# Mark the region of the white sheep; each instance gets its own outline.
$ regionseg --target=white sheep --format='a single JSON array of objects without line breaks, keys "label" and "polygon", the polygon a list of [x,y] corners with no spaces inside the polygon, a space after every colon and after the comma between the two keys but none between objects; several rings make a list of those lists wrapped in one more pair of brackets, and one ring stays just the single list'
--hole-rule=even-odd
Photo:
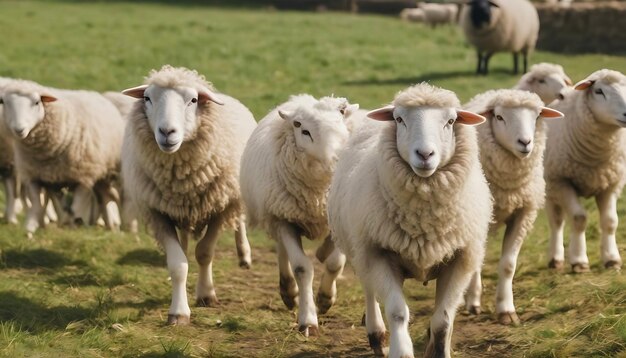
[{"label": "white sheep", "polygon": [[[212,266],[216,242],[222,228],[237,226],[236,239],[245,239],[243,204],[240,197],[239,174],[240,160],[246,141],[256,126],[253,116],[247,108],[234,98],[215,92],[211,84],[195,71],[165,65],[158,71],[152,70],[143,85],[123,91],[126,95],[139,98],[129,115],[123,146],[122,173],[124,188],[136,208],[152,229],[159,244],[164,248],[172,284],[172,298],[167,324],[188,324],[191,312],[187,300],[186,285],[188,266],[186,254],[186,239],[190,233],[206,232],[196,245],[195,256],[200,267],[196,289],[196,303],[201,306],[212,306],[218,303],[213,283]],[[181,231],[180,239],[176,229]]]},{"label": "white sheep", "polygon": [[540,63],[531,66],[529,72],[523,75],[513,89],[519,89],[529,91],[537,94],[546,105],[558,99],[561,100],[572,85],[571,79],[566,75],[561,65],[549,63]]},{"label": "white sheep", "polygon": [[418,8],[424,12],[425,18],[425,22],[430,25],[434,27],[441,24],[455,24],[457,19],[458,11],[458,6],[455,4],[431,3],[421,2],[417,4]]},{"label": "white sheep", "polygon": [[328,202],[329,223],[335,243],[351,262],[363,286],[366,303],[365,321],[371,347],[376,354],[383,354],[385,327],[377,301],[383,300],[390,329],[390,357],[413,357],[413,346],[408,332],[409,312],[402,293],[403,279],[411,277],[423,282],[437,278],[435,310],[430,323],[428,343],[425,356],[450,356],[452,327],[456,312],[472,275],[482,264],[492,208],[491,195],[480,164],[475,130],[469,126],[482,123],[486,118],[461,109],[455,93],[423,83],[409,88],[397,94],[392,104],[370,112],[352,135],[340,158],[331,184]]},{"label": "white sheep", "polygon": [[100,201],[106,207],[105,220],[111,229],[116,228],[106,219],[114,215],[114,205],[119,202],[111,183],[111,178],[119,172],[121,144],[123,135],[123,122],[116,108],[98,92],[61,90],[42,86],[31,81],[15,80],[6,85],[1,93],[4,104],[4,119],[13,137],[17,172],[27,184],[27,191],[31,204],[26,215],[26,229],[30,237],[43,222],[43,209],[40,197],[43,188],[56,189],[63,187],[75,187],[77,191],[95,189]]},{"label": "white sheep", "polygon": [[318,334],[318,324],[316,308],[313,298],[313,266],[302,249],[301,236],[314,240],[325,240],[316,255],[326,265],[317,297],[317,302],[320,313],[325,313],[336,300],[336,277],[342,272],[346,257],[335,249],[332,241],[328,239],[329,233],[326,209],[326,197],[338,152],[348,139],[349,132],[345,122],[347,117],[358,109],[358,105],[350,105],[345,98],[324,97],[318,100],[309,95],[297,95],[292,97],[262,119],[246,145],[241,164],[241,183],[242,197],[246,205],[250,225],[262,228],[277,242],[281,296],[286,306],[292,310],[299,292],[299,308],[298,319],[299,329],[305,336]]},{"label": "white sheep", "polygon": [[[524,90],[503,89],[489,91],[476,95],[463,109],[482,114],[488,121],[478,127],[478,140],[482,166],[494,199],[494,219],[490,228],[493,233],[502,225],[506,226],[498,270],[498,282],[496,290],[496,312],[499,322],[503,324],[519,324],[513,300],[513,278],[520,249],[529,231],[531,231],[538,212],[544,206],[545,192],[545,182],[543,178],[543,158],[546,136],[546,127],[543,118],[562,118],[562,113],[546,107],[538,95]],[[466,305],[470,313],[480,314],[482,284],[480,270],[474,275],[466,296]]]},{"label": "white sheep", "polygon": [[587,214],[585,208],[579,201],[579,197],[594,197],[599,211],[601,235],[601,258],[606,268],[621,269],[622,262],[616,242],[615,234],[618,223],[616,208],[618,198],[626,181],[626,133],[622,128],[626,127],[626,77],[620,72],[604,69],[595,72],[575,85],[575,90],[567,94],[563,100],[553,104],[554,108],[564,113],[566,120],[550,122],[544,163],[546,184],[546,210],[550,227],[549,267],[559,269],[563,267],[564,258],[563,229],[565,216],[571,221],[569,253],[569,261],[575,273],[589,271],[589,261],[586,251],[585,231],[587,224]]},{"label": "white sheep", "polygon": [[410,22],[425,23],[426,21],[426,16],[424,10],[419,8],[405,8],[400,12],[399,16],[401,20]]},{"label": "white sheep", "polygon": [[527,71],[528,56],[535,48],[539,30],[539,19],[537,11],[530,1],[526,0],[471,0],[461,9],[460,21],[464,34],[469,43],[476,47],[478,57],[477,74],[487,74],[489,60],[494,53],[504,51],[513,53],[514,73],[518,73],[518,56],[521,52],[523,56],[523,73]]}]

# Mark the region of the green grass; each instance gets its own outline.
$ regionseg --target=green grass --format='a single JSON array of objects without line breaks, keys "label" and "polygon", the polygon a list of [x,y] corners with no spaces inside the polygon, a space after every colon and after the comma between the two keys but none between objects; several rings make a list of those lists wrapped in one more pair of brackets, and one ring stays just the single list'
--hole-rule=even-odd
[{"label": "green grass", "polygon": [[[161,1],[136,3],[67,1],[59,2],[0,1],[0,76],[29,78],[55,87],[119,90],[139,84],[150,69],[166,63],[198,69],[222,91],[241,99],[259,119],[293,93],[307,92],[317,96],[335,93],[370,109],[390,101],[397,90],[424,80],[456,91],[463,102],[485,89],[511,86],[518,79],[510,74],[511,57],[503,53],[494,57],[489,77],[474,77],[475,55],[456,28],[444,27],[433,30],[417,25],[402,23],[393,18],[332,13],[317,14],[206,6],[194,1],[172,6]],[[192,308],[192,324],[187,327],[164,326],[171,292],[164,257],[148,235],[115,234],[96,228],[68,230],[51,226],[37,233],[34,241],[26,241],[24,229],[2,225],[0,231],[0,356],[13,357],[354,357],[370,355],[364,328],[359,326],[364,304],[361,289],[350,268],[339,283],[339,302],[320,320],[323,336],[306,340],[295,331],[295,314],[285,309],[278,293],[278,280],[273,245],[262,232],[252,231],[253,271],[238,269],[232,233],[225,234],[220,243],[214,269],[221,308]],[[543,213],[521,252],[515,284],[516,303],[523,322],[521,327],[502,327],[494,323],[494,294],[500,237],[491,238],[485,266],[483,314],[475,318],[459,313],[453,333],[457,357],[626,357],[626,280],[622,274],[604,271],[600,262],[597,212],[590,201],[586,202],[591,214],[588,244],[593,273],[583,275],[557,274],[546,270],[547,226]],[[563,55],[538,51],[531,60],[559,62],[576,82],[598,68],[608,67],[626,72],[625,58],[605,55]],[[434,285],[406,282],[406,294],[413,317],[410,329],[418,355],[423,352],[426,326],[433,307]],[[197,276],[197,267],[191,263],[188,287],[191,297]],[[626,248],[626,224],[617,233],[621,252]],[[626,212],[620,205],[619,217],[624,219]]]}]

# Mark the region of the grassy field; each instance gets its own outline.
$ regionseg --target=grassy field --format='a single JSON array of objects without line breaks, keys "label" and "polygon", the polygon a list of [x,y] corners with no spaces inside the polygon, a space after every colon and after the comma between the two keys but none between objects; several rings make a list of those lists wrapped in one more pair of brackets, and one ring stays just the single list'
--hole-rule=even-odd
[{"label": "grassy field", "polygon": [[[147,71],[167,63],[198,69],[222,91],[243,100],[259,119],[290,94],[308,92],[314,95],[340,94],[368,109],[389,102],[397,90],[425,80],[456,91],[464,102],[482,90],[511,86],[518,79],[510,74],[511,56],[495,55],[490,77],[474,77],[475,56],[455,27],[434,29],[402,23],[393,18],[329,13],[284,13],[264,9],[226,8],[197,5],[167,5],[160,2],[125,2],[0,1],[0,76],[29,78],[56,87],[119,90],[140,84]],[[164,326],[171,292],[164,257],[148,235],[115,234],[96,228],[70,230],[53,226],[37,233],[34,241],[26,241],[24,229],[0,224],[0,357],[351,357],[370,356],[365,330],[360,324],[363,307],[362,291],[350,268],[339,283],[339,302],[320,320],[322,337],[306,339],[297,333],[294,313],[287,310],[279,298],[276,260],[272,242],[261,232],[252,231],[253,270],[238,269],[232,232],[223,235],[214,268],[221,308],[192,308],[192,325],[184,327]],[[604,270],[600,262],[597,213],[589,200],[591,216],[588,235],[592,272],[585,275],[559,274],[546,270],[547,226],[543,212],[521,252],[515,284],[516,303],[523,325],[505,328],[493,322],[499,237],[491,238],[484,273],[484,313],[475,318],[460,312],[454,329],[455,357],[626,357],[626,280],[622,274]],[[626,72],[626,58],[606,55],[563,55],[538,51],[531,60],[560,62],[575,82],[598,68],[608,67]],[[410,329],[418,356],[423,352],[426,328],[433,306],[434,286],[407,281],[406,292],[412,314]],[[626,224],[617,231],[622,253],[626,250]],[[188,288],[192,293],[197,275],[196,266],[191,263]],[[622,204],[618,216],[624,219],[626,212]]]}]

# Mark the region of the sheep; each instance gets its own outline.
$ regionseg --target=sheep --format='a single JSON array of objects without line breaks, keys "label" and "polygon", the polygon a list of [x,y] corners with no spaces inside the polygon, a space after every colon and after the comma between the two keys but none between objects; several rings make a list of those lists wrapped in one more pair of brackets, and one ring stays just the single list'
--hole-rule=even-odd
[{"label": "sheep", "polygon": [[487,74],[489,60],[495,52],[509,51],[513,53],[514,73],[518,74],[518,56],[521,51],[523,58],[523,72],[527,72],[528,55],[534,50],[539,30],[539,19],[536,8],[527,0],[472,0],[461,9],[460,21],[464,34],[469,43],[476,47],[478,59],[477,74]]},{"label": "sheep", "polygon": [[[44,188],[55,190],[62,187],[72,187],[77,191],[94,189],[107,210],[105,218],[114,215],[114,203],[119,201],[111,185],[111,178],[119,171],[121,142],[123,134],[123,122],[116,108],[97,92],[61,90],[42,86],[34,82],[21,80],[13,80],[3,88],[2,98],[4,105],[4,119],[13,138],[15,154],[15,165],[19,176],[27,183],[26,188],[31,204],[27,211],[26,220],[26,230],[29,238],[43,223],[44,210],[39,195]],[[115,229],[111,222],[107,221],[111,229]]]},{"label": "sheep", "polygon": [[318,323],[315,304],[313,298],[313,267],[302,248],[301,236],[314,240],[325,240],[316,255],[326,265],[317,297],[317,302],[320,313],[327,312],[336,299],[336,277],[342,272],[346,257],[335,249],[333,243],[329,238],[326,209],[326,195],[339,150],[347,140],[349,133],[345,121],[359,106],[349,104],[345,98],[324,97],[318,100],[309,95],[304,94],[291,97],[288,101],[273,110],[261,120],[246,146],[241,163],[241,189],[250,225],[263,228],[277,244],[280,292],[283,301],[290,310],[295,306],[295,299],[299,292],[299,308],[298,317],[299,331],[306,336],[318,334]]},{"label": "sheep", "polygon": [[546,63],[540,63],[531,66],[530,71],[522,76],[518,82],[513,88],[529,91],[538,94],[546,106],[557,99],[562,100],[565,94],[572,85],[571,79],[566,75],[561,65]]},{"label": "sheep", "polygon": [[[200,267],[196,289],[196,303],[200,306],[213,306],[218,304],[212,277],[212,263],[217,239],[222,228],[238,226],[235,233],[238,240],[245,237],[244,215],[239,186],[239,166],[245,143],[257,125],[250,111],[236,99],[217,92],[197,71],[165,65],[159,70],[152,70],[142,86],[126,89],[122,93],[138,99],[129,115],[123,144],[122,173],[124,189],[134,206],[153,231],[157,242],[164,248],[172,284],[172,298],[167,321],[171,325],[189,324],[191,311],[187,302],[186,284],[188,265],[186,254],[187,237],[206,231],[195,247],[195,257]],[[180,239],[176,229],[181,232]]]},{"label": "sheep", "polygon": [[425,18],[427,23],[434,27],[440,24],[452,24],[456,23],[457,16],[458,12],[458,8],[456,4],[428,3],[422,2],[417,4],[418,8],[424,12]]},{"label": "sheep", "polygon": [[[12,142],[3,123],[0,123],[0,176],[3,180],[5,196],[5,207],[4,220],[9,223],[13,224],[17,224],[17,215],[16,215],[20,208],[20,206],[18,181],[15,175],[14,166],[14,155]],[[0,77],[0,89],[11,81],[9,78]],[[2,116],[3,106],[0,104],[0,122],[2,122]]]},{"label": "sheep", "polygon": [[391,325],[389,357],[413,357],[413,348],[408,331],[409,311],[402,294],[403,279],[411,277],[424,282],[438,277],[435,310],[431,320],[425,356],[450,356],[451,332],[457,308],[472,275],[482,264],[492,208],[491,194],[480,165],[475,130],[469,126],[482,123],[486,118],[471,112],[460,110],[459,100],[453,92],[421,83],[398,93],[392,104],[369,112],[367,116],[371,121],[359,125],[341,154],[331,183],[328,201],[329,224],[335,243],[351,262],[363,286],[366,304],[365,320],[370,345],[376,354],[382,355],[385,328],[376,297],[384,301],[387,321]]},{"label": "sheep", "polygon": [[[514,307],[512,286],[518,255],[527,233],[532,230],[538,211],[544,206],[545,192],[545,182],[543,178],[543,155],[546,137],[546,128],[543,118],[562,118],[562,113],[546,107],[538,95],[527,91],[510,89],[488,91],[477,95],[463,108],[487,117],[487,122],[477,128],[481,163],[494,200],[494,218],[490,229],[493,234],[502,224],[506,226],[498,271],[498,282],[496,292],[496,313],[500,324],[518,324],[519,320]],[[479,269],[474,275],[466,296],[466,305],[471,314],[480,314],[481,282],[481,273]]]},{"label": "sheep", "polygon": [[546,211],[550,227],[549,268],[562,269],[564,261],[563,231],[564,217],[571,221],[569,253],[569,262],[574,273],[589,272],[589,260],[586,253],[585,231],[587,223],[587,212],[577,197],[594,197],[599,211],[601,235],[601,255],[605,268],[620,269],[622,262],[616,242],[615,234],[618,223],[616,208],[618,198],[626,181],[626,132],[621,128],[626,127],[626,78],[622,73],[606,69],[602,69],[591,74],[574,86],[574,90],[552,106],[565,114],[566,120],[550,122],[544,162],[546,186]]},{"label": "sheep", "polygon": [[426,23],[426,16],[424,10],[419,8],[406,8],[401,11],[399,15],[401,20],[411,22]]}]

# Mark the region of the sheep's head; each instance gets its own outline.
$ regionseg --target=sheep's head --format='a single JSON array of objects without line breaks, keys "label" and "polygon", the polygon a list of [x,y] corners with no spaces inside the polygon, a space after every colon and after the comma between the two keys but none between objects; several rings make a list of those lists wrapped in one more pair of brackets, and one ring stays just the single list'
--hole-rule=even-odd
[{"label": "sheep's head", "polygon": [[185,86],[165,87],[154,84],[135,87],[125,90],[122,93],[143,101],[146,116],[159,148],[165,153],[174,153],[180,148],[183,142],[193,138],[199,125],[199,120],[197,116],[198,110],[203,107],[209,105],[208,103],[223,104],[210,89],[202,86]]},{"label": "sheep's head", "polygon": [[492,25],[496,23],[500,15],[499,6],[495,1],[491,0],[473,0],[466,2],[470,7],[470,17],[472,24],[476,29],[491,28]]},{"label": "sheep's head", "polygon": [[58,100],[44,88],[35,88],[29,89],[7,86],[3,91],[0,101],[3,107],[3,115],[6,125],[15,138],[19,140],[26,139],[31,132],[45,117],[45,104]]},{"label": "sheep's head", "polygon": [[572,82],[569,77],[565,74],[562,66],[554,64],[545,63],[541,63],[532,66],[529,72],[523,75],[518,84],[517,88],[526,90],[537,94],[546,105],[557,99],[564,99],[565,92],[572,86]]},{"label": "sheep's head", "polygon": [[563,113],[550,108],[544,107],[542,102],[538,95],[528,92],[520,90],[500,90],[487,102],[486,107],[479,111],[483,116],[487,118],[495,139],[497,143],[520,159],[528,157],[532,152],[536,138],[537,133],[536,128],[537,122],[541,117],[548,118],[563,118]]},{"label": "sheep's head", "polygon": [[616,125],[620,127],[626,127],[626,76],[619,72],[605,69],[594,72],[585,79],[579,82],[575,85],[575,89],[587,92],[588,105],[595,118],[600,122],[611,125]]},{"label": "sheep's head", "polygon": [[303,151],[308,155],[324,163],[334,164],[338,157],[338,151],[346,144],[349,134],[345,121],[347,117],[359,108],[358,104],[349,104],[347,100],[343,98],[323,97],[319,101],[305,95],[297,97],[301,98],[294,103],[287,103],[278,109],[279,116],[289,123],[290,127],[293,132],[297,149]]}]

